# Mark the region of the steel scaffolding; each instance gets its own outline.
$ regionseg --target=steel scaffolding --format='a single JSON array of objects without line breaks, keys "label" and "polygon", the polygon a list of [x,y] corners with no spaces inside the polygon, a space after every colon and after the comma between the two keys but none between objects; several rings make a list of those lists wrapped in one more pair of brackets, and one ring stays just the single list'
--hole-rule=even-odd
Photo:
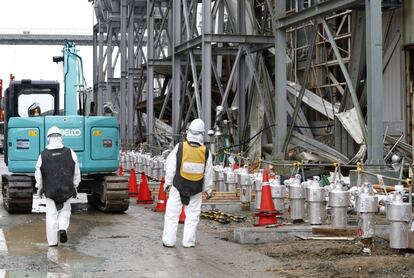
[{"label": "steel scaffolding", "polygon": [[[112,102],[119,113],[122,143],[129,147],[144,141],[153,148],[179,140],[190,120],[199,117],[203,119],[211,136],[206,134],[206,141],[213,144],[225,139],[239,151],[248,152],[255,159],[264,153],[284,160],[292,146],[302,147],[324,157],[348,162],[353,159],[362,159],[367,149],[369,162],[380,163],[383,157],[383,128],[383,120],[375,115],[381,114],[383,109],[382,82],[382,15],[391,10],[401,8],[401,1],[383,1],[383,13],[380,1],[366,0],[244,0],[240,1],[232,0],[95,0],[93,3],[97,20],[94,30],[94,92],[97,114],[103,114],[103,102]],[[358,135],[349,130],[337,113],[350,113],[356,123]],[[316,130],[315,123],[322,123],[330,130],[322,134]]]}]

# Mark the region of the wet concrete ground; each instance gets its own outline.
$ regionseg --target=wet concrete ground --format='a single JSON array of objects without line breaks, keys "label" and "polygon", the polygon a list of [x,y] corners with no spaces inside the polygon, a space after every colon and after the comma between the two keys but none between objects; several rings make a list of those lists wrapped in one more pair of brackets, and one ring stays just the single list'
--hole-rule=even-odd
[{"label": "wet concrete ground", "polygon": [[[0,200],[0,278],[7,277],[275,277],[275,273],[270,271],[277,266],[277,261],[264,255],[234,243],[221,240],[205,225],[201,223],[198,234],[198,245],[194,248],[188,249],[181,247],[182,225],[180,225],[176,248],[164,248],[161,243],[161,238],[163,223],[163,214],[153,212],[149,209],[135,204],[131,198],[131,207],[126,213],[118,214],[105,214],[91,208],[85,203],[77,203],[72,205],[72,212],[71,223],[68,233],[69,239],[67,244],[61,244],[56,248],[48,248],[45,232],[45,213],[34,213],[30,215],[9,215],[3,208],[2,200]],[[5,172],[5,166],[1,165],[1,173]]]}]

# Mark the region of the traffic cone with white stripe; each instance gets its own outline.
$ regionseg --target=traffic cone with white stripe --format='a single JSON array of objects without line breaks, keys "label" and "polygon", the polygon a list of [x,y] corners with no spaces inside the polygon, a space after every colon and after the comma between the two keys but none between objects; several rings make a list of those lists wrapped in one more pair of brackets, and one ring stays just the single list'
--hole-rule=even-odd
[{"label": "traffic cone with white stripe", "polygon": [[277,224],[277,217],[276,219],[277,212],[274,205],[272,198],[270,186],[268,177],[267,172],[265,169],[263,172],[263,180],[261,200],[261,204],[259,213],[255,213],[255,217],[259,218],[258,222],[254,225],[258,226],[262,226],[271,225]]},{"label": "traffic cone with white stripe", "polygon": [[154,209],[154,211],[159,212],[165,212],[166,208],[167,197],[165,192],[164,189],[165,178],[163,177],[162,177],[158,194],[158,198],[156,206]]}]

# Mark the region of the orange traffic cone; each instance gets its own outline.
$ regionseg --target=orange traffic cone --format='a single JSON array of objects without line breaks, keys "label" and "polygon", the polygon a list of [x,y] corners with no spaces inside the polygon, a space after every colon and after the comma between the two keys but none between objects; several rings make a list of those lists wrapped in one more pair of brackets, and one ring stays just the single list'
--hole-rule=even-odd
[{"label": "orange traffic cone", "polygon": [[119,176],[123,176],[123,167],[121,162],[119,168],[119,173],[118,174]]},{"label": "orange traffic cone", "polygon": [[238,163],[235,163],[233,166],[233,170],[235,170],[239,169],[239,167]]},{"label": "orange traffic cone", "polygon": [[259,217],[259,221],[254,225],[259,226],[264,226],[268,225],[277,224],[277,220],[276,216],[277,214],[272,198],[270,186],[268,176],[266,170],[264,170],[263,173],[263,179],[262,192],[261,201],[260,212],[255,214],[256,217]]},{"label": "orange traffic cone", "polygon": [[149,188],[147,179],[144,173],[141,174],[141,179],[139,191],[138,196],[136,203],[139,204],[152,204],[153,202]]},{"label": "orange traffic cone", "polygon": [[165,180],[163,176],[162,179],[160,183],[160,186],[158,195],[158,199],[155,209],[154,207],[154,211],[159,212],[163,212],[166,210],[166,206],[167,198],[166,194],[164,190],[164,184]]},{"label": "orange traffic cone", "polygon": [[136,197],[138,194],[138,188],[137,183],[136,174],[134,169],[131,169],[130,173],[129,184],[129,196]]},{"label": "orange traffic cone", "polygon": [[179,223],[181,224],[185,222],[185,218],[186,218],[184,207],[185,207],[183,204],[181,213],[179,217]]}]

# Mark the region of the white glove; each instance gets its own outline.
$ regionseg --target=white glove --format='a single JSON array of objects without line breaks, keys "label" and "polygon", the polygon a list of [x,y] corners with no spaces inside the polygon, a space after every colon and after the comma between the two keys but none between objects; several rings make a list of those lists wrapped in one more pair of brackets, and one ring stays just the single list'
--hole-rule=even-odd
[{"label": "white glove", "polygon": [[213,193],[211,189],[208,189],[206,192],[207,196],[206,199],[211,199],[213,197]]}]

